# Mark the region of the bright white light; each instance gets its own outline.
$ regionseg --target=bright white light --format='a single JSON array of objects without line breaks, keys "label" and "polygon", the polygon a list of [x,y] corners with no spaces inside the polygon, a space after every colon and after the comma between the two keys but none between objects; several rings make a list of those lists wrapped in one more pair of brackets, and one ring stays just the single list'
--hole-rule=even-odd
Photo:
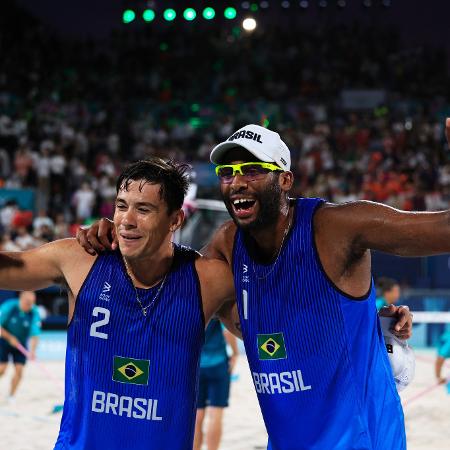
[{"label": "bright white light", "polygon": [[257,24],[255,20],[256,19],[250,18],[245,18],[242,23],[242,28],[243,26],[244,30],[249,31],[249,32],[255,30]]}]

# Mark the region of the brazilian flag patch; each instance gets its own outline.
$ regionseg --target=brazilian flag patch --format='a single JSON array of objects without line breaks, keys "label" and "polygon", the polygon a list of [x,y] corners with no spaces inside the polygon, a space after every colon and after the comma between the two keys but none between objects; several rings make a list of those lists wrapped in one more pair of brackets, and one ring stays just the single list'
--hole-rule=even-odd
[{"label": "brazilian flag patch", "polygon": [[128,358],[118,356],[114,356],[113,371],[113,381],[130,384],[147,385],[149,376],[149,360]]},{"label": "brazilian flag patch", "polygon": [[287,358],[285,345],[284,340],[283,333],[276,333],[272,334],[257,334],[258,355],[260,360],[272,360],[285,359]]}]

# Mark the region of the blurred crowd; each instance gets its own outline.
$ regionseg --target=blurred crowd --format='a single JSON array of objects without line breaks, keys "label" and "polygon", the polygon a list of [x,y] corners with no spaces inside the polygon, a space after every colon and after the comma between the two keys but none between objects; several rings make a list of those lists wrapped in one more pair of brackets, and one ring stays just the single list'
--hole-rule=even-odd
[{"label": "blurred crowd", "polygon": [[[3,250],[28,249],[40,243],[73,235],[78,227],[97,216],[112,216],[116,176],[126,162],[151,155],[169,157],[194,163],[207,163],[211,148],[245,123],[261,123],[279,132],[292,151],[292,169],[296,176],[295,195],[320,196],[335,202],[365,199],[379,201],[407,210],[436,210],[449,207],[450,197],[450,159],[444,136],[444,117],[449,114],[447,55],[442,49],[421,47],[411,48],[391,29],[379,26],[345,25],[321,25],[305,29],[270,25],[248,36],[233,26],[153,32],[151,28],[116,31],[108,40],[95,41],[68,40],[56,35],[44,25],[8,3],[0,21],[0,187],[4,189],[32,189],[36,192],[34,212],[24,211],[15,200],[4,200],[0,207],[0,225]],[[342,91],[348,89],[380,91],[384,100],[375,107],[352,109],[342,103]],[[217,189],[199,186],[199,193],[217,194]]]}]

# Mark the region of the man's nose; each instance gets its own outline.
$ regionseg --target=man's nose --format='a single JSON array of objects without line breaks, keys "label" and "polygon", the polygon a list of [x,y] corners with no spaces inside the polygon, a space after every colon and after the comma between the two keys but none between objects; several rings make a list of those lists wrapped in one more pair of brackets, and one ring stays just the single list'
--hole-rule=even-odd
[{"label": "man's nose", "polygon": [[237,191],[243,188],[247,187],[248,183],[243,175],[236,173],[236,175],[234,177],[230,186],[233,189],[231,190]]},{"label": "man's nose", "polygon": [[122,224],[128,227],[131,227],[136,225],[135,215],[133,210],[130,207],[128,210],[123,213],[122,220],[121,219]]}]

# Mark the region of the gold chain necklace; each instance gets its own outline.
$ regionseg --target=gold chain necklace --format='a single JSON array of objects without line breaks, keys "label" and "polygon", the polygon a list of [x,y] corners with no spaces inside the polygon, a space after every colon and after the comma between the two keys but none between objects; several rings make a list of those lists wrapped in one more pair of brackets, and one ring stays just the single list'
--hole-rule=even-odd
[{"label": "gold chain necklace", "polygon": [[168,272],[165,274],[160,286],[158,290],[153,298],[148,305],[144,307],[139,296],[138,290],[134,284],[131,276],[131,272],[125,258],[122,256],[123,261],[126,269],[127,274],[134,289],[137,302],[138,302],[139,305],[144,316],[145,318],[147,314],[147,309],[153,307],[154,304],[164,286],[168,273]]},{"label": "gold chain necklace", "polygon": [[266,278],[272,273],[275,268],[280,256],[283,246],[286,237],[291,227],[294,214],[295,213],[293,213],[287,226],[284,231],[282,241],[280,246],[275,260],[272,264],[272,266],[268,273],[262,276],[259,276],[256,271],[255,266],[255,262],[253,258],[252,260],[252,266],[253,272],[256,278],[260,280],[262,280]]}]

